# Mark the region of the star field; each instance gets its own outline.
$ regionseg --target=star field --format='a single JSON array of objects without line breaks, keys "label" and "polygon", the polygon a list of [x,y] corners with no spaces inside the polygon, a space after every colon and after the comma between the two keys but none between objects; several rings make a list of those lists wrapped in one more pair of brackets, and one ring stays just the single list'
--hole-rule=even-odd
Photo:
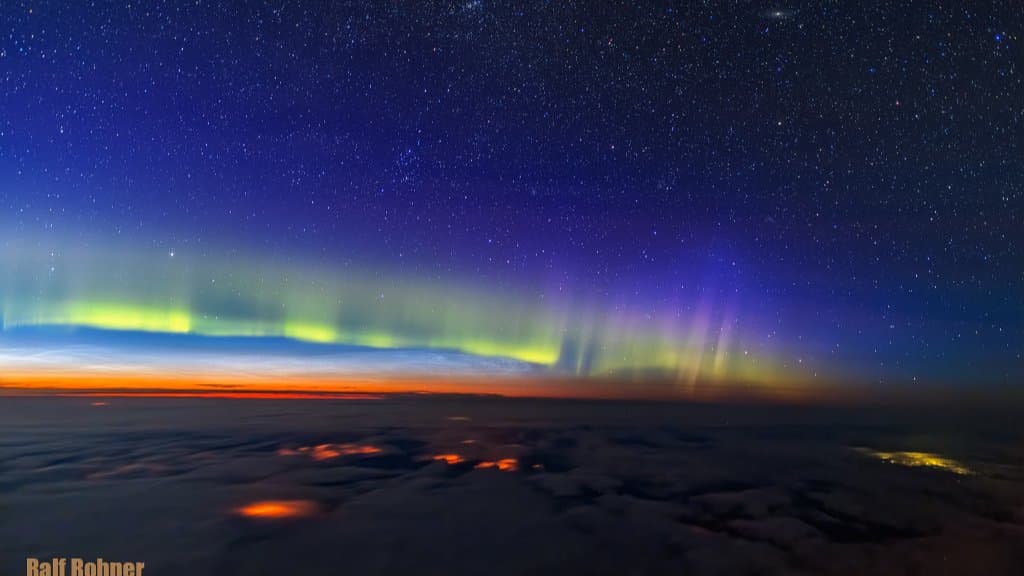
[{"label": "star field", "polygon": [[702,298],[740,303],[764,340],[786,342],[786,363],[834,366],[865,381],[1013,381],[1024,367],[1024,256],[1021,246],[1024,211],[1024,13],[1015,2],[904,5],[719,3],[499,2],[472,0],[440,3],[8,2],[0,8],[0,224],[15,236],[87,238],[91,235],[144,246],[156,258],[197,257],[223,247],[318,262],[339,270],[370,264],[436,279],[455,277],[544,300],[582,295],[651,315],[692,312]]}]

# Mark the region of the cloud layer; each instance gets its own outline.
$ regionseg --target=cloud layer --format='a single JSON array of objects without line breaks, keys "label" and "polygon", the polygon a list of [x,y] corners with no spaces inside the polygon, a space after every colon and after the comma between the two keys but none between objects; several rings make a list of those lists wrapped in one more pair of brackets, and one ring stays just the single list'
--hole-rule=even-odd
[{"label": "cloud layer", "polygon": [[[374,402],[312,402],[108,399],[100,406],[90,399],[8,398],[0,405],[0,566],[4,573],[21,571],[25,556],[79,556],[146,561],[153,574],[357,573],[364,574],[442,573],[733,574],[1012,574],[1024,561],[1024,476],[1021,435],[1006,413],[820,410],[518,400],[397,397]],[[939,453],[970,468],[971,475],[873,458],[865,450]]]}]

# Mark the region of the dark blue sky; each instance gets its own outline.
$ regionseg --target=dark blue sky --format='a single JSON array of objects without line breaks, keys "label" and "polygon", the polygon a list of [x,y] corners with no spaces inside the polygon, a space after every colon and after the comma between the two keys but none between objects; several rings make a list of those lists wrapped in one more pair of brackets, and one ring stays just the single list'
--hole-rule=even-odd
[{"label": "dark blue sky", "polygon": [[160,251],[201,252],[214,245],[324,260],[331,264],[366,263],[529,290],[576,290],[642,306],[684,301],[706,294],[729,295],[776,323],[781,337],[833,355],[852,373],[869,379],[1014,380],[1024,371],[1024,261],[1021,250],[1024,191],[1023,13],[1016,2],[956,3],[938,7],[828,2],[808,5],[566,2],[505,3],[469,0],[455,3],[353,2],[211,3],[5,2],[0,12],[0,221],[12,234],[94,235],[151,245]]}]

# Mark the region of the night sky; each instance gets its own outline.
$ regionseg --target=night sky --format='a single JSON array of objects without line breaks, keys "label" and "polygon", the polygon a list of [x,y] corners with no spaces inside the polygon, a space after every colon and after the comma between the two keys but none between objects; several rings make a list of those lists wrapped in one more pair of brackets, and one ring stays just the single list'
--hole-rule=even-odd
[{"label": "night sky", "polygon": [[[1010,383],[1024,375],[1024,77],[1024,14],[1018,2],[948,3],[943,7],[825,2],[820,4],[543,2],[408,2],[140,3],[4,2],[0,9],[0,215],[5,327],[54,324],[216,336],[269,336],[374,347],[440,349],[522,361],[578,374],[707,364],[717,378],[754,380],[761,372],[728,356],[758,356],[777,382],[789,377],[863,383]],[[359,335],[309,324],[317,310],[303,310],[303,323],[281,323],[269,311],[299,304],[248,296],[268,275],[306,279],[327,302],[356,283]],[[131,318],[73,308],[74,293],[107,302],[135,298]],[[192,311],[151,321],[142,311],[190,301]],[[188,272],[182,288],[162,290],[178,266]],[[462,301],[470,310],[441,331],[422,326],[456,317]],[[674,345],[704,349],[696,358],[666,350]],[[70,262],[94,262],[92,270],[64,273]],[[140,262],[121,271],[110,262]]]}]

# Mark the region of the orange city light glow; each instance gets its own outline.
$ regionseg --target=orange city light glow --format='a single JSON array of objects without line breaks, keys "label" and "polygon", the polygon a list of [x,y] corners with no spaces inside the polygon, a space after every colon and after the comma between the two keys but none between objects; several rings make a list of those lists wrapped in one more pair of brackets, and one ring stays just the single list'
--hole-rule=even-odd
[{"label": "orange city light glow", "polygon": [[237,509],[236,513],[244,517],[255,518],[280,519],[310,516],[317,512],[317,505],[311,500],[274,500],[272,501],[260,501],[251,503]]},{"label": "orange city light glow", "polygon": [[443,461],[450,465],[458,464],[464,462],[465,460],[461,455],[452,453],[446,454],[440,454],[433,457],[433,460]]},{"label": "orange city light glow", "polygon": [[477,464],[476,468],[484,469],[491,468],[496,468],[501,471],[509,472],[518,470],[518,461],[512,457],[495,461],[484,461]]},{"label": "orange city light glow", "polygon": [[370,455],[382,453],[382,449],[375,446],[346,443],[344,444],[321,444],[314,446],[307,446],[296,449],[280,449],[277,454],[284,456],[307,455],[313,459],[319,461],[331,459],[343,456],[358,455]]}]

